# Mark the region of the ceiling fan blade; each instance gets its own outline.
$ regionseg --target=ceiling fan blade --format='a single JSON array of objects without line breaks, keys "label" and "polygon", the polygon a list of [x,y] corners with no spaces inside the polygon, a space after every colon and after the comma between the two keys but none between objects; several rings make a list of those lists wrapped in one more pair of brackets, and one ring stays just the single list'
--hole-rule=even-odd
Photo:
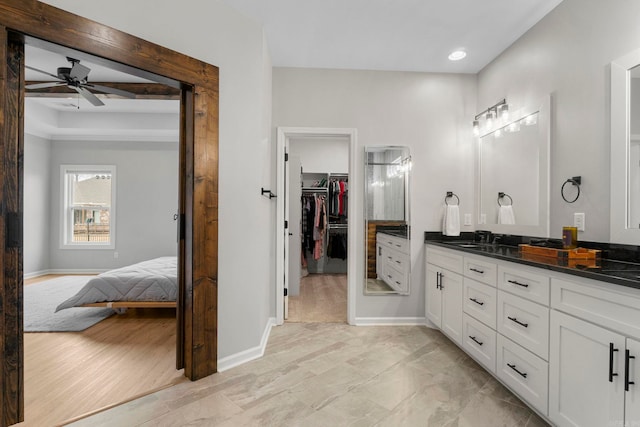
[{"label": "ceiling fan blade", "polygon": [[78,62],[74,62],[69,74],[71,78],[76,79],[79,81],[86,81],[88,75],[91,70],[87,67],[83,65],[82,65]]},{"label": "ceiling fan blade", "polygon": [[104,93],[114,94],[123,97],[133,99],[137,96],[134,93],[127,91],[101,85],[90,84],[86,84],[82,86],[85,86],[97,90]]},{"label": "ceiling fan blade", "polygon": [[55,75],[50,73],[33,67],[26,65],[25,64],[25,68],[50,76],[56,79],[56,80],[60,80],[58,76]]},{"label": "ceiling fan blade", "polygon": [[36,89],[42,89],[51,87],[62,86],[66,84],[63,82],[45,82],[47,83],[43,83],[31,84],[24,87],[27,89],[33,90]]},{"label": "ceiling fan blade", "polygon": [[70,87],[75,90],[92,104],[95,106],[103,106],[104,104],[103,102],[92,93],[88,90],[83,87],[71,86]]}]

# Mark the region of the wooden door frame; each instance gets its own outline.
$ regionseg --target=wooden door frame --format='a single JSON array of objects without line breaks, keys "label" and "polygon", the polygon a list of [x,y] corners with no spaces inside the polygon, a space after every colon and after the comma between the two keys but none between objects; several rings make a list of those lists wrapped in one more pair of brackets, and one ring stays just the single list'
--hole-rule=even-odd
[{"label": "wooden door frame", "polygon": [[0,426],[9,425],[23,421],[24,413],[22,249],[24,113],[24,42],[41,40],[103,59],[120,70],[144,76],[145,71],[178,82],[182,90],[180,121],[180,247],[178,311],[178,347],[177,368],[185,368],[185,376],[194,381],[217,371],[217,271],[218,237],[218,161],[219,75],[218,68],[182,54],[76,15],[34,0],[0,0],[0,194],[2,202],[0,217],[0,342],[3,351],[0,360]]}]

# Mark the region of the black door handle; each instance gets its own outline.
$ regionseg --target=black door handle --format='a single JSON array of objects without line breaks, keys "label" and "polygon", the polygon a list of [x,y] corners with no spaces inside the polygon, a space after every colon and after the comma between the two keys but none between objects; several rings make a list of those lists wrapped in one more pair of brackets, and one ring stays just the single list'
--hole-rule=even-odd
[{"label": "black door handle", "polygon": [[619,350],[614,348],[614,344],[610,342],[609,351],[609,382],[613,382],[613,377],[618,375],[618,373],[614,373],[613,370],[614,352],[616,352]]},{"label": "black door handle", "polygon": [[509,280],[506,282],[514,284],[518,286],[524,287],[526,288],[530,286],[527,284],[521,283],[517,281],[513,280]]},{"label": "black door handle", "polygon": [[483,344],[484,343],[476,339],[477,338],[473,336],[469,336],[470,340],[471,339],[479,345],[482,346]]},{"label": "black door handle", "polygon": [[526,328],[528,327],[528,323],[524,323],[518,320],[514,317],[508,317],[508,319]]},{"label": "black door handle", "polygon": [[469,298],[471,301],[481,306],[484,305],[484,302],[478,301],[477,299],[473,298]]},{"label": "black door handle", "polygon": [[473,268],[469,268],[469,270],[480,274],[484,274],[484,271]]},{"label": "black door handle", "polygon": [[625,391],[629,391],[629,385],[633,385],[636,383],[634,382],[629,380],[630,363],[630,359],[635,359],[635,356],[631,356],[629,351],[627,348],[625,351]]},{"label": "black door handle", "polygon": [[507,366],[511,368],[513,370],[520,375],[525,378],[527,377],[527,373],[524,373],[520,371],[517,369],[515,364],[513,365],[512,365],[508,363],[507,362]]}]

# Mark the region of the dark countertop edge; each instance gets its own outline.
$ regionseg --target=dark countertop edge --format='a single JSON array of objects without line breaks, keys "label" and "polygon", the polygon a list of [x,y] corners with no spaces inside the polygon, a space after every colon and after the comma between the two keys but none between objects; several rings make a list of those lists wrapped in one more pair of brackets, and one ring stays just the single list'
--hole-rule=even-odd
[{"label": "dark countertop edge", "polygon": [[[429,244],[447,249],[468,253],[474,255],[502,260],[558,272],[562,273],[586,278],[598,281],[610,283],[633,288],[640,289],[640,281],[636,281],[622,278],[623,277],[612,276],[608,274],[576,269],[568,267],[547,264],[529,260],[525,260],[516,257],[479,251],[473,248],[467,248],[456,246],[449,244],[444,241],[425,239],[425,244]],[[468,240],[458,235],[457,238],[448,240]]]}]

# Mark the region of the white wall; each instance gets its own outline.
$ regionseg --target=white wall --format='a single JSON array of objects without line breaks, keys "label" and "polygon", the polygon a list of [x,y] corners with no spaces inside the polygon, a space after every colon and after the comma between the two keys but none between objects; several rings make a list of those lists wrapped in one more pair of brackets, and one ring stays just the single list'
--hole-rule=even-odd
[{"label": "white wall", "polygon": [[[472,136],[468,118],[475,115],[476,78],[468,75],[279,68],[273,68],[273,127],[321,127],[356,128],[358,132],[357,163],[359,168],[349,173],[363,175],[363,147],[370,145],[405,145],[410,147],[413,163],[411,183],[411,212],[412,226],[411,241],[412,259],[411,296],[364,296],[362,286],[364,275],[364,252],[363,211],[350,215],[350,227],[360,245],[357,262],[363,268],[358,272],[357,283],[356,318],[385,317],[424,317],[424,230],[441,230],[441,224],[445,193],[449,190],[457,193],[461,201],[461,213],[472,213],[474,205],[473,182]],[[359,207],[363,205],[363,189],[350,187],[350,197],[357,197]]]},{"label": "white wall", "polygon": [[275,317],[275,261],[274,257],[275,235],[275,201],[261,196],[260,187],[274,187],[270,161],[271,144],[269,131],[271,100],[271,66],[261,26],[242,16],[220,1],[194,0],[186,3],[172,0],[155,0],[152,5],[148,2],[124,0],[101,1],[47,0],[46,2],[220,67],[219,232],[218,317],[218,357],[223,358],[258,346],[270,317]]},{"label": "white wall", "polygon": [[[50,174],[49,181],[51,200],[49,213],[50,227],[49,243],[50,269],[55,270],[106,270],[157,257],[177,254],[177,222],[172,219],[178,208],[178,143],[115,142],[53,141],[51,145]],[[104,164],[116,166],[116,204],[115,209],[116,225],[115,250],[60,249],[61,189],[60,168],[61,164]],[[113,257],[116,251],[119,258]]]},{"label": "white wall", "polygon": [[349,169],[349,148],[348,139],[340,138],[294,138],[290,139],[290,145],[289,154],[292,156],[300,156],[304,173],[347,173]]},{"label": "white wall", "polygon": [[50,268],[49,261],[49,227],[50,205],[50,188],[49,190],[51,144],[49,140],[25,134],[24,151],[24,259],[23,271],[25,275],[33,275],[37,273],[46,271]]},{"label": "white wall", "polygon": [[[564,0],[561,4],[495,60],[478,74],[478,111],[483,109],[504,97],[515,108],[537,102],[546,94],[552,93],[551,188],[551,236],[559,239],[563,225],[573,225],[573,212],[584,212],[586,216],[586,231],[579,233],[579,239],[590,241],[609,241],[610,142],[609,127],[609,74],[608,65],[612,60],[640,47],[640,2],[621,0]],[[560,197],[560,187],[567,178],[582,175],[581,197],[573,204],[568,204]]]}]

